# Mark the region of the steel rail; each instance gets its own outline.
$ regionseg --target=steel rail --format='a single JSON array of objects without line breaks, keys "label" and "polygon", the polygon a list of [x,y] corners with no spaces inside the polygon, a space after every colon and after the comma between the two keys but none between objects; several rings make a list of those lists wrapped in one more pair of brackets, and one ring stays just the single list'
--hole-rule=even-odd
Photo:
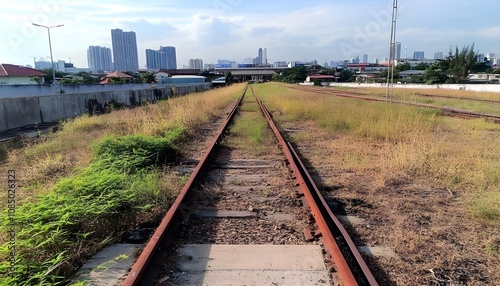
[{"label": "steel rail", "polygon": [[456,96],[442,95],[438,95],[426,94],[418,93],[416,94],[425,97],[441,98],[454,99],[464,100],[475,101],[493,103],[500,103],[500,100],[485,99],[477,98],[472,98],[461,96]]},{"label": "steel rail", "polygon": [[[324,240],[326,249],[332,257],[338,272],[340,278],[344,285],[359,285],[355,277],[336,241],[331,231],[328,223],[323,215],[324,211],[328,214],[330,219],[341,234],[343,239],[348,245],[349,251],[356,261],[364,276],[366,282],[374,286],[378,284],[349,235],[340,222],[331,211],[316,185],[302,162],[290,143],[285,140],[274,121],[270,113],[251,87],[252,92],[258,103],[264,116],[281,145],[290,167],[293,171],[297,181],[306,199]],[[318,199],[321,203],[321,208],[317,203]],[[312,188],[316,194],[312,193]]]},{"label": "steel rail", "polygon": [[[500,123],[500,116],[488,114],[474,112],[470,111],[457,109],[446,107],[441,107],[433,105],[428,104],[407,102],[403,101],[394,100],[390,102],[393,103],[407,105],[419,107],[428,108],[442,111],[444,115],[455,116],[459,116],[469,118],[483,118],[491,122],[496,123]],[[361,100],[381,102],[388,102],[384,99],[367,97],[351,94],[349,92],[335,91],[322,91],[314,89],[291,87],[289,87],[293,89],[331,95],[347,98],[361,99]]]},{"label": "steel rail", "polygon": [[227,127],[231,122],[235,115],[247,90],[248,85],[226,118],[224,123],[211,143],[207,151],[199,162],[178,196],[159,225],[137,260],[132,267],[131,270],[122,284],[123,286],[144,285],[141,281],[154,256],[156,255],[161,244],[166,238],[167,231],[171,228],[174,223],[174,221],[182,215],[182,208],[187,196],[198,180],[201,177],[204,170],[208,164],[209,160],[213,155],[216,148],[222,138]]}]

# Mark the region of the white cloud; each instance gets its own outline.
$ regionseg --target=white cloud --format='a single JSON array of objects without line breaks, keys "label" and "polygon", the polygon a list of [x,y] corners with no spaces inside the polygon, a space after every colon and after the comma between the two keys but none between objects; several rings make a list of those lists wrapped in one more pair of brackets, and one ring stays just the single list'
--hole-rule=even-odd
[{"label": "white cloud", "polygon": [[498,39],[500,36],[500,27],[490,27],[488,28],[482,29],[476,32],[477,35],[484,38],[493,39]]},{"label": "white cloud", "polygon": [[[56,0],[28,0],[23,3],[16,0],[3,0],[0,15],[3,21],[0,31],[0,61],[24,64],[31,62],[30,56],[48,56],[46,30],[31,26],[32,22],[49,25],[64,23],[64,27],[54,29],[52,39],[54,57],[67,60],[70,56],[77,66],[87,66],[86,50],[89,45],[100,45],[111,47],[110,30],[114,28],[135,31],[138,41],[140,65],[144,65],[144,52],[146,48],[158,49],[160,45],[176,45],[179,65],[186,64],[189,58],[202,58],[207,63],[222,58],[240,60],[247,57],[256,57],[258,47],[267,47],[269,61],[308,59],[316,59],[320,61],[341,59],[367,53],[371,59],[385,57],[388,52],[390,25],[387,21],[392,0],[328,1],[324,0],[300,1],[271,1],[213,0],[209,1],[151,0],[146,3],[129,0],[112,0],[104,2],[93,0],[84,1]],[[410,54],[416,49],[428,51],[447,50],[450,46],[475,43],[478,49],[494,51],[500,33],[500,29],[494,21],[496,9],[485,9],[474,3],[456,3],[449,0],[444,0],[438,3],[430,0],[423,0],[416,2],[402,2],[398,23],[397,40],[408,46]],[[493,0],[485,0],[484,6],[493,5]],[[17,37],[19,41],[13,44],[12,39]],[[477,18],[478,12],[483,16]],[[342,48],[349,47],[345,52]]]}]

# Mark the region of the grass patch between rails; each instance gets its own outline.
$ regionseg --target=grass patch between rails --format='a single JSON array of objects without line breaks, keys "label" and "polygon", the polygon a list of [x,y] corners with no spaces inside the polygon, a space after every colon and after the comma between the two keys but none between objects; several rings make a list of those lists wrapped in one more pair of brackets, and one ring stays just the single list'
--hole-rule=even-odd
[{"label": "grass patch between rails", "polygon": [[271,139],[271,131],[269,130],[267,122],[264,118],[257,103],[252,96],[249,100],[248,94],[240,107],[239,115],[236,118],[230,130],[229,136],[226,137],[225,144],[234,148],[248,150],[259,154],[267,150],[272,147],[274,143]]}]

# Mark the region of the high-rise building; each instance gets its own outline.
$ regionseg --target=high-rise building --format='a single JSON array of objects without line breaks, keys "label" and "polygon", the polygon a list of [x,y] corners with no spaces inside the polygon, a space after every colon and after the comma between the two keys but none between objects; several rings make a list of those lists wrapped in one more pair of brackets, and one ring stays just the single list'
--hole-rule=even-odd
[{"label": "high-rise building", "polygon": [[172,46],[160,46],[160,51],[159,49],[160,54],[160,58],[161,68],[164,69],[177,69],[176,52],[176,48]]},{"label": "high-rise building", "polygon": [[98,72],[109,71],[113,70],[112,65],[111,49],[106,47],[96,46],[89,46],[87,53],[88,67],[94,72]]},{"label": "high-rise building", "polygon": [[[35,58],[35,60],[34,65],[35,63],[35,69],[43,70],[44,69],[52,69],[52,63],[50,60],[50,58],[44,59],[45,58],[40,58],[37,62]],[[54,61],[54,65],[55,71],[58,71],[65,72],[65,61],[61,60],[56,60],[58,61]]]},{"label": "high-rise building", "polygon": [[424,51],[415,51],[413,57],[413,59],[422,60],[425,58],[424,53]]},{"label": "high-rise building", "polygon": [[362,63],[368,63],[368,54],[363,54]]},{"label": "high-rise building", "polygon": [[130,71],[135,72],[139,70],[136,34],[132,31],[128,32],[124,32],[120,29],[111,29],[112,44],[114,65],[114,69],[118,71]]},{"label": "high-rise building", "polygon": [[401,44],[400,42],[396,42],[396,48],[395,46],[396,52],[395,59],[398,60],[402,59],[401,58]]},{"label": "high-rise building", "polygon": [[268,63],[267,54],[267,48],[261,49],[263,48],[259,48],[258,51],[258,55],[253,61],[254,64],[260,64],[265,65]]},{"label": "high-rise building", "polygon": [[203,68],[203,61],[204,60],[196,58],[198,59],[190,59],[189,62],[189,68],[192,69],[197,69],[202,70]]},{"label": "high-rise building", "polygon": [[147,49],[145,50],[146,56],[146,68],[149,69],[155,70],[159,70],[159,52],[151,49]]},{"label": "high-rise building", "polygon": [[146,65],[147,69],[151,69],[155,70],[166,69],[166,70],[177,69],[176,54],[175,47],[171,46],[165,46],[167,47],[160,46],[159,50],[146,49]]},{"label": "high-rise building", "polygon": [[440,60],[444,59],[444,55],[443,52],[435,52],[434,55],[434,59],[440,59]]}]

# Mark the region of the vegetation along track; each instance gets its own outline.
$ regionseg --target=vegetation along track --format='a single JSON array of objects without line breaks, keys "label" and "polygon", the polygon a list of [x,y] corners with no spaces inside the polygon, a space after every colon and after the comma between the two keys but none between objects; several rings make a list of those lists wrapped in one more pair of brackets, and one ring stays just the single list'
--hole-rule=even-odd
[{"label": "vegetation along track", "polygon": [[[467,119],[474,118],[483,118],[487,121],[500,124],[500,116],[491,114],[487,114],[452,108],[446,107],[437,106],[429,104],[409,102],[405,101],[395,100],[390,100],[391,103],[408,105],[426,108],[436,109],[441,111],[443,115],[450,116],[458,117]],[[320,93],[325,94],[329,94],[342,97],[359,99],[363,100],[372,101],[386,102],[386,99],[370,97],[366,96],[362,96],[361,93],[348,91],[343,91],[321,88],[298,86],[294,86],[290,88],[306,91]],[[471,98],[466,100],[478,101],[482,101],[494,103],[499,101],[487,100],[480,100]],[[434,97],[440,97],[452,99],[465,99],[463,98],[451,97],[439,96]]]},{"label": "vegetation along track", "polygon": [[[223,123],[203,157],[194,168],[186,166],[178,171],[190,173],[189,180],[132,268],[123,285],[149,285],[155,281],[156,285],[219,284],[229,283],[279,285],[302,285],[306,284],[323,285],[378,285],[347,232],[332,213],[292,146],[283,137],[263,103],[259,100],[250,85],[253,98],[247,88]],[[319,255],[320,267],[314,266],[314,253]],[[237,274],[226,271],[224,267],[234,267]]]}]

